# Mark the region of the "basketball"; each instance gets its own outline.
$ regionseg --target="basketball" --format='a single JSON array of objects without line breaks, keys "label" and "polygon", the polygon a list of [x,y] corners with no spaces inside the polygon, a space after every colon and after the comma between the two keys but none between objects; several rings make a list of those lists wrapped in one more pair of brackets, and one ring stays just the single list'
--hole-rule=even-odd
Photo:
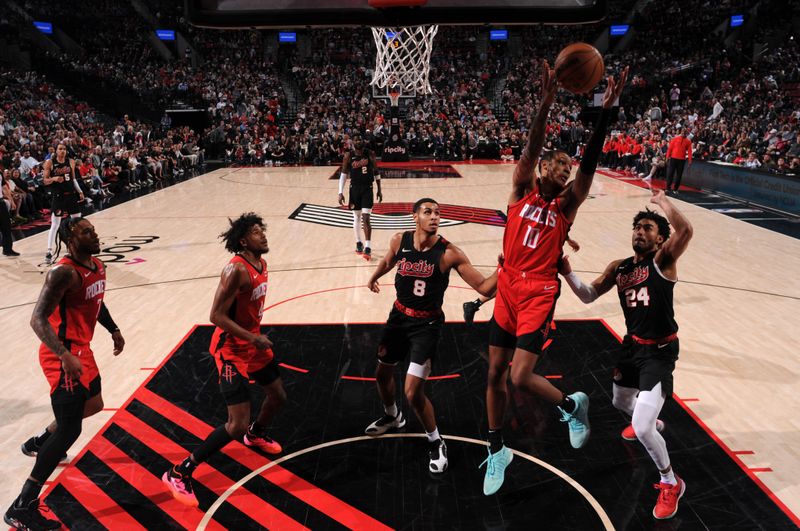
[{"label": "basketball", "polygon": [[567,90],[576,94],[582,94],[588,92],[597,85],[604,73],[604,62],[602,56],[597,49],[586,43],[578,42],[567,46],[558,54],[554,67],[556,76],[559,83]]}]

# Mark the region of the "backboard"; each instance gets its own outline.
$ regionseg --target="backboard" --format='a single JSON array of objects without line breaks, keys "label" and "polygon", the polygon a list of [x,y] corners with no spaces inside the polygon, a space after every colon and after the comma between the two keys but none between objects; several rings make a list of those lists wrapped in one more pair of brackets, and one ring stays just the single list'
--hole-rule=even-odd
[{"label": "backboard", "polygon": [[607,0],[413,0],[408,3],[424,4],[413,7],[374,8],[368,0],[186,0],[188,21],[200,27],[224,28],[279,28],[380,26],[385,27],[430,24],[502,25],[547,23],[545,24],[575,24],[595,22],[605,17]]}]

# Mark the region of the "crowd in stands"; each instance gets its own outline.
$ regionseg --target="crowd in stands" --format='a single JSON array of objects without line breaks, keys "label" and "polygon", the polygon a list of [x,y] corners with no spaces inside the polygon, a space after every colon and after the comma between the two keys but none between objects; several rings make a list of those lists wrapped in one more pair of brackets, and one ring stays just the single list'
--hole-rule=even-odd
[{"label": "crowd in stands", "polygon": [[[307,31],[307,50],[281,48],[270,56],[265,32],[198,29],[187,25],[174,1],[145,0],[156,21],[176,24],[202,57],[204,66],[178,56],[171,63],[154,53],[143,37],[153,28],[131,7],[107,0],[80,0],[69,7],[54,7],[43,0],[25,0],[24,7],[34,15],[48,14],[86,49],[82,56],[61,56],[62,64],[71,71],[110,80],[162,104],[178,95],[206,107],[211,124],[201,135],[207,156],[233,164],[334,164],[340,160],[354,133],[366,137],[379,154],[388,137],[387,101],[374,98],[370,81],[375,64],[370,29]],[[605,58],[609,74],[629,64],[633,75],[606,146],[606,164],[645,176],[662,166],[668,140],[684,128],[693,143],[694,158],[745,165],[775,172],[796,173],[800,160],[797,104],[785,87],[799,82],[800,49],[784,30],[793,13],[780,12],[782,2],[763,0],[759,6],[772,47],[753,60],[754,43],[768,39],[757,29],[725,48],[726,18],[733,11],[746,12],[757,3],[752,0],[707,0],[687,6],[667,0],[650,0],[632,20],[636,34],[620,52],[613,41]],[[552,59],[568,41],[594,41],[606,25],[515,28],[522,48],[511,50],[509,42],[478,44],[485,29],[470,27],[442,27],[436,37],[430,75],[433,95],[401,100],[402,134],[412,156],[449,160],[518,159],[539,92],[541,57]],[[144,150],[129,156],[157,161],[174,151],[157,127],[125,119],[110,130],[89,113],[79,110],[80,129],[115,145],[120,136],[127,147]],[[591,115],[583,112],[587,99],[562,92],[551,112],[547,145],[578,156],[591,126]],[[116,21],[84,32],[86,16]],[[615,7],[614,18],[626,17],[635,2],[628,0]],[[47,132],[35,132],[51,141],[62,133],[45,119]],[[193,133],[186,133],[179,144],[198,142]],[[297,106],[289,110],[287,91],[294,92]],[[135,172],[129,186],[148,181]],[[159,175],[158,164],[147,170],[147,177]],[[682,21],[665,31],[664,20]]]},{"label": "crowd in stands", "polygon": [[42,163],[53,155],[57,143],[64,143],[82,179],[81,185],[86,196],[100,202],[118,192],[150,187],[161,181],[178,177],[202,163],[203,152],[197,144],[197,135],[187,127],[162,130],[124,116],[117,122],[110,121],[86,103],[75,99],[50,83],[40,74],[0,68],[0,174],[2,178],[2,194],[16,223],[40,218],[49,205],[48,193],[42,182]]}]

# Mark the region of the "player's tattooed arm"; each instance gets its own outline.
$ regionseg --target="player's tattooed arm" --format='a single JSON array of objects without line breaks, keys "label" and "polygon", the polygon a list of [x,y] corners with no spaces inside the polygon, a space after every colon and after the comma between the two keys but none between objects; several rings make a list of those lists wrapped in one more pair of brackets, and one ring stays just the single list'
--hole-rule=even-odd
[{"label": "player's tattooed arm", "polygon": [[59,265],[49,271],[33,311],[30,324],[39,339],[54,353],[60,357],[71,353],[59,339],[55,331],[48,321],[49,316],[54,312],[65,295],[79,280],[76,276],[76,272],[71,266]]}]

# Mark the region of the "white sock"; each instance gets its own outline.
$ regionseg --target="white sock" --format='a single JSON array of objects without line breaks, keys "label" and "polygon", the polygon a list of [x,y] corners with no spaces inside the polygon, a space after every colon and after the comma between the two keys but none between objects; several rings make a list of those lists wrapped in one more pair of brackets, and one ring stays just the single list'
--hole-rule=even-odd
[{"label": "white sock", "polygon": [[51,222],[49,231],[48,236],[48,243],[47,252],[51,254],[53,249],[56,242],[57,235],[61,222],[61,217],[56,215],[55,213],[51,213]]},{"label": "white sock", "polygon": [[676,485],[677,483],[674,473],[671,467],[667,473],[660,472],[660,478],[661,483],[667,483],[671,485]]},{"label": "white sock", "polygon": [[386,414],[393,417],[397,417],[398,413],[398,409],[396,405],[396,403],[395,403],[390,406],[384,406],[384,409]]},{"label": "white sock", "polygon": [[435,428],[433,432],[426,432],[428,442],[434,442],[440,438],[438,427],[436,428]]},{"label": "white sock", "polygon": [[366,240],[365,245],[366,248],[371,248],[371,240]]}]

